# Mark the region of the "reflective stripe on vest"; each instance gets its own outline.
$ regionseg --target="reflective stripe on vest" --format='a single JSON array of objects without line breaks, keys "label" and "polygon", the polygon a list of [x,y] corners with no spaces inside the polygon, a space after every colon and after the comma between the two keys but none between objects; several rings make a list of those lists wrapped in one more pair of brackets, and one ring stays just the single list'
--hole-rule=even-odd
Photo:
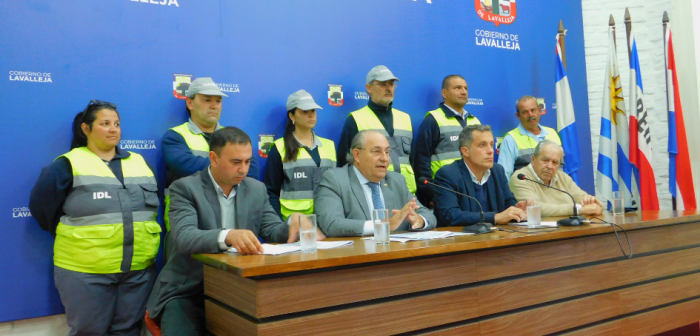
[{"label": "reflective stripe on vest", "polygon": [[[170,129],[174,131],[183,137],[189,149],[192,151],[193,155],[201,157],[208,158],[210,150],[209,145],[203,134],[195,134],[188,127],[189,121]],[[164,212],[164,223],[168,232],[170,230],[169,217],[169,210],[170,200],[169,191],[166,187],[165,192],[164,201],[165,205]]]},{"label": "reflective stripe on vest", "polygon": [[392,108],[394,134],[391,138],[375,114],[367,105],[361,109],[351,113],[355,121],[359,131],[372,130],[379,132],[386,136],[389,142],[391,149],[391,163],[387,169],[391,171],[398,171],[405,177],[409,191],[414,194],[416,190],[416,183],[413,169],[410,165],[409,160],[413,136],[412,126],[410,116],[406,113]]},{"label": "reflective stripe on vest", "polygon": [[78,272],[105,274],[141,270],[153,265],[159,247],[161,227],[155,220],[159,203],[157,193],[157,186],[155,177],[143,158],[138,154],[130,152],[130,156],[121,160],[124,182],[123,186],[105,163],[85,147],[79,147],[63,155],[71,162],[74,183],[71,191],[63,205],[63,215],[57,227],[54,249],[54,264],[59,267]]},{"label": "reflective stripe on vest", "polygon": [[299,149],[296,161],[284,162],[286,151],[284,138],[277,139],[274,143],[283,161],[284,182],[281,190],[280,197],[281,212],[285,220],[294,212],[309,214],[313,214],[313,197],[321,181],[322,174],[327,170],[336,166],[336,154],[334,141],[315,136],[321,142],[322,146],[317,147],[321,161],[318,167],[313,159],[310,155],[303,147]]},{"label": "reflective stripe on vest", "polygon": [[[440,133],[439,142],[431,158],[431,167],[433,178],[437,172],[441,167],[449,164],[461,158],[458,138],[463,129],[457,118],[447,118],[444,111],[440,108],[429,112],[425,115],[432,115],[436,121]],[[466,121],[466,126],[470,125],[481,124],[478,118],[470,115]]]},{"label": "reflective stripe on vest", "polygon": [[[539,143],[529,136],[520,133],[519,128],[516,128],[507,133],[512,136],[515,141],[518,148],[518,156],[514,164],[514,170],[520,169],[528,165],[531,161],[531,157],[534,153],[534,149]],[[543,126],[539,126],[548,132],[544,139],[550,140],[560,145],[562,144],[557,133],[554,129]]]}]

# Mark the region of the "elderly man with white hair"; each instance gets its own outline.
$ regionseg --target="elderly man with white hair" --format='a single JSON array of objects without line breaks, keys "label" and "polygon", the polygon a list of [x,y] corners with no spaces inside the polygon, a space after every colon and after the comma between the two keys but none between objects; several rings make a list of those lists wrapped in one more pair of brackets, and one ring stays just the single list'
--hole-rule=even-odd
[{"label": "elderly man with white hair", "polygon": [[[531,163],[525,167],[515,171],[514,176],[523,174],[528,178],[568,192],[572,195],[577,205],[579,215],[589,216],[602,214],[602,203],[593,196],[580,189],[568,175],[559,169],[563,156],[563,148],[555,142],[548,140],[542,140],[536,147],[531,159]],[[558,216],[573,216],[573,206],[571,198],[567,195],[561,192],[529,181],[512,178],[509,183],[509,187],[518,201],[533,198],[539,199],[543,217]]]}]

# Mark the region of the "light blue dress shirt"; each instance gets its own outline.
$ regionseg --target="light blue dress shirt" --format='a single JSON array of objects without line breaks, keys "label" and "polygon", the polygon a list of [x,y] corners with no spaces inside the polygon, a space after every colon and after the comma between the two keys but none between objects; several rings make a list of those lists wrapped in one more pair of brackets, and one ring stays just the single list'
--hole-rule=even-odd
[{"label": "light blue dress shirt", "polygon": [[[498,163],[504,168],[506,177],[509,181],[514,171],[514,165],[515,161],[518,157],[518,147],[513,137],[507,134],[504,138],[500,146],[499,151]],[[518,128],[521,134],[529,136],[538,143],[543,140],[549,132],[538,124],[541,130],[539,135],[536,135],[528,131],[519,123]]]}]

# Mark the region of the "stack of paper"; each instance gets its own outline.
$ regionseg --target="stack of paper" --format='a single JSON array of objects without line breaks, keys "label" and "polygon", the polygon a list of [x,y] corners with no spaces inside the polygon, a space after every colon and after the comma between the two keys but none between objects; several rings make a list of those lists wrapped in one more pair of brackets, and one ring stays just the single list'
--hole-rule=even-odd
[{"label": "stack of paper", "polygon": [[[277,255],[301,251],[300,242],[294,242],[296,243],[280,244],[262,244],[264,251],[263,255]],[[328,249],[335,248],[343,246],[351,245],[355,242],[351,241],[317,241],[317,249]],[[236,249],[233,247],[226,251],[229,253],[237,253]]]}]

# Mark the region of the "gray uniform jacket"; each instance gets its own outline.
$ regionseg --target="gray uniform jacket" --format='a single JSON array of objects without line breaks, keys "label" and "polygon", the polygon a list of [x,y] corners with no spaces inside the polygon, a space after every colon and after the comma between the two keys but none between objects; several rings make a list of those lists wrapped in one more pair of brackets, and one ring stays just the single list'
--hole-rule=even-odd
[{"label": "gray uniform jacket", "polygon": [[[165,239],[166,263],[155,283],[147,304],[147,308],[151,317],[157,317],[171,298],[192,296],[203,292],[203,264],[191,257],[192,254],[209,253],[220,253],[218,238],[219,233],[222,229],[220,204],[208,171],[204,170],[190,176],[179,179],[170,186],[170,216],[171,230],[167,234]],[[236,228],[249,230],[267,242],[286,242],[288,238],[288,227],[281,220],[269,203],[265,185],[257,180],[247,177],[239,185],[236,192],[235,207]]]},{"label": "gray uniform jacket", "polygon": [[[346,236],[362,236],[365,223],[372,218],[363,189],[351,164],[346,164],[345,166],[328,170],[324,172],[321,183],[314,199],[314,211],[317,216],[318,227],[329,237]],[[388,210],[399,210],[414,197],[407,188],[405,178],[399,173],[389,171],[380,184],[385,205]],[[432,212],[416,201],[421,207],[416,212],[430,222],[432,228],[436,227],[437,220]],[[408,231],[410,226],[405,220],[396,231]]]}]

